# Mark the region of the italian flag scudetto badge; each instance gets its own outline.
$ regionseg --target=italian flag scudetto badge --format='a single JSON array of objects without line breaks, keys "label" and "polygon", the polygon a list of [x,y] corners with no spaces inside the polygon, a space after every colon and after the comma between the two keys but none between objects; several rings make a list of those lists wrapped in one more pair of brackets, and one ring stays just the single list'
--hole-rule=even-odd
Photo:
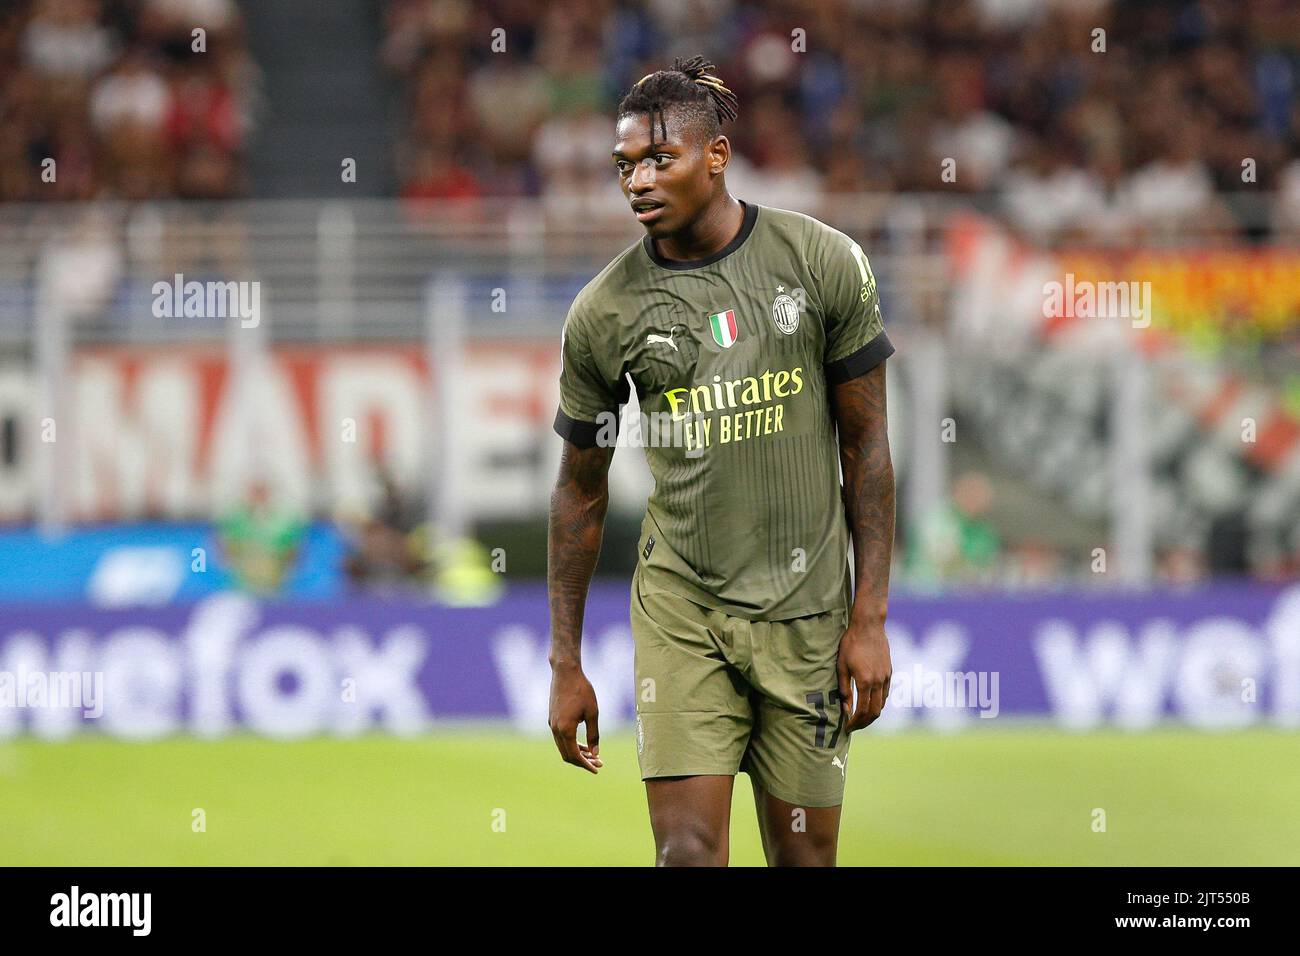
[{"label": "italian flag scudetto badge", "polygon": [[722,347],[729,348],[737,339],[737,327],[734,309],[709,315],[709,320],[714,340]]}]

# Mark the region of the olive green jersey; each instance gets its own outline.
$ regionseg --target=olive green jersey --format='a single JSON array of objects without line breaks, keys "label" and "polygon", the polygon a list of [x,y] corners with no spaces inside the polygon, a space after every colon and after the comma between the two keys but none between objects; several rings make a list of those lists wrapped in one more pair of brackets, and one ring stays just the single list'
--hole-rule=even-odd
[{"label": "olive green jersey", "polygon": [[894,351],[883,327],[875,282],[863,252],[848,236],[804,214],[744,202],[743,227],[729,244],[704,260],[678,261],[662,259],[648,236],[619,255],[577,294],[564,324],[557,433],[583,447],[616,442],[619,407],[635,388],[640,407],[641,440],[655,481],[638,546],[645,580],[705,606],[751,620],[782,620],[846,607],[850,598],[848,530],[842,502],[836,430],[828,402],[828,385],[850,380],[876,366]]}]

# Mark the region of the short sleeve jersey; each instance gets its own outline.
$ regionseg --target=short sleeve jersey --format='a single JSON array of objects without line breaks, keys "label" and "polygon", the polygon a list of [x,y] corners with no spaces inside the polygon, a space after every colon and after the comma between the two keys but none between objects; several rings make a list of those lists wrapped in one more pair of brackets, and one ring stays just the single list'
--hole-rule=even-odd
[{"label": "short sleeve jersey", "polygon": [[689,261],[663,259],[648,236],[618,256],[577,294],[564,324],[557,433],[580,447],[616,441],[619,407],[635,388],[640,407],[641,440],[655,483],[641,531],[639,558],[645,578],[695,602],[750,620],[782,620],[845,607],[850,599],[849,534],[842,502],[836,431],[829,404],[828,387],[866,373],[895,351],[883,328],[876,284],[860,245],[843,233],[801,213],[744,202],[742,226],[732,242],[707,258]]}]

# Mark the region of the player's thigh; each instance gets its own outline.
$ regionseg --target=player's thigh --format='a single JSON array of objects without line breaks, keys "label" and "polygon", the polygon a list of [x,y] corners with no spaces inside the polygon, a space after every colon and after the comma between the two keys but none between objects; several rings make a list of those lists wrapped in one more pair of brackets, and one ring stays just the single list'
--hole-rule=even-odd
[{"label": "player's thigh", "polygon": [[645,586],[635,575],[631,598],[631,622],[635,648],[636,736],[642,779],[736,774],[753,724],[747,683],[727,660],[716,629],[716,614],[665,590]]},{"label": "player's thigh", "polygon": [[770,866],[835,866],[841,814],[841,806],[818,807],[793,804],[776,797],[766,791],[757,780],[752,778],[757,817],[765,856]]},{"label": "player's thigh", "polygon": [[754,624],[754,663],[749,675],[753,690],[754,729],[742,766],[762,789],[780,801],[801,808],[835,807],[842,804],[850,740],[844,728],[846,721],[840,705],[836,664],[839,642],[847,622],[845,611],[835,611],[784,622]]},{"label": "player's thigh", "polygon": [[684,777],[663,777],[645,780],[651,825],[655,841],[657,862],[661,864],[690,863],[706,865],[726,865],[729,848],[729,829],[734,777],[730,775],[697,775]]}]

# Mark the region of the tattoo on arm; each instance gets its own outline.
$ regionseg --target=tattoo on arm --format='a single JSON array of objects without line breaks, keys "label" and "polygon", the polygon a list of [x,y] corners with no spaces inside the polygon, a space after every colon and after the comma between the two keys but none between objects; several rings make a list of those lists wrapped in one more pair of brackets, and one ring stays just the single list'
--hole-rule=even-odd
[{"label": "tattoo on arm", "polygon": [[832,412],[838,427],[841,463],[844,477],[843,497],[846,516],[852,536],[855,574],[853,616],[871,621],[885,617],[895,523],[895,485],[886,427],[885,363],[881,362],[868,373],[831,387]]},{"label": "tattoo on arm", "polygon": [[581,448],[566,440],[563,446],[559,475],[551,497],[548,536],[548,588],[551,622],[551,663],[580,661],[582,625],[588,588],[599,556],[608,502],[608,470],[613,452],[613,447]]}]

